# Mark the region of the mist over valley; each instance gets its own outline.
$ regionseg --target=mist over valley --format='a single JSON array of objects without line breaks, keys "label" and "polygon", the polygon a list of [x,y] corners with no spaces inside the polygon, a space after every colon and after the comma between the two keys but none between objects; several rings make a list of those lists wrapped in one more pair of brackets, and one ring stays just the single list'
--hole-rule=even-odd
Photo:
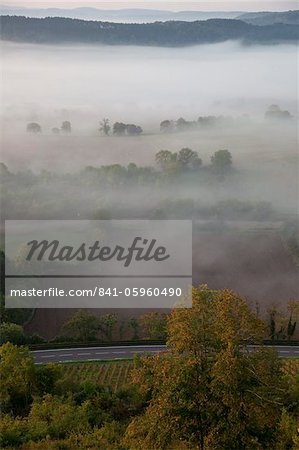
[{"label": "mist over valley", "polygon": [[[2,41],[1,46],[3,60],[2,131],[2,191],[4,195],[3,209],[6,219],[192,219],[194,224],[193,282],[197,284],[207,283],[214,288],[231,288],[245,296],[252,308],[258,301],[264,314],[271,305],[284,306],[289,299],[296,297],[298,292],[296,260],[298,254],[297,209],[298,202],[297,105],[297,47],[292,44],[247,46],[237,41],[180,48],[172,48],[108,45],[42,45]],[[49,315],[38,310],[29,327],[31,331],[46,329]],[[51,334],[55,333],[68,314],[60,312],[52,313]]]}]

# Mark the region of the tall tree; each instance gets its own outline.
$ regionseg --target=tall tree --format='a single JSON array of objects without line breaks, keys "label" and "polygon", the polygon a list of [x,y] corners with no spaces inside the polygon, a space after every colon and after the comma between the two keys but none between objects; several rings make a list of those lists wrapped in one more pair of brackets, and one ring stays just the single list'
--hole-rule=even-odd
[{"label": "tall tree", "polygon": [[194,151],[189,148],[182,148],[179,152],[177,158],[179,165],[183,168],[197,168],[202,164],[202,160],[198,157],[198,153]]},{"label": "tall tree", "polygon": [[232,156],[230,152],[226,149],[222,149],[224,150],[219,150],[215,152],[213,156],[211,158],[212,168],[218,173],[223,174],[227,172],[231,169],[232,165]]},{"label": "tall tree", "polygon": [[178,167],[177,160],[177,153],[173,153],[168,150],[160,150],[155,156],[156,163],[158,164],[163,171],[168,171],[174,169],[174,170]]},{"label": "tall tree", "polygon": [[99,130],[103,135],[108,136],[111,128],[109,124],[109,119],[105,118],[100,122],[100,126]]},{"label": "tall tree", "polygon": [[117,314],[107,314],[105,315],[100,317],[99,320],[99,328],[103,335],[108,341],[112,341],[114,329],[118,321],[118,317]]},{"label": "tall tree", "polygon": [[2,411],[12,411],[16,413],[24,412],[31,402],[35,377],[35,368],[33,358],[26,347],[18,347],[8,342],[0,346],[0,378],[1,382],[0,393],[0,400]]},{"label": "tall tree", "polygon": [[95,340],[99,329],[99,319],[95,316],[84,311],[77,311],[71,318],[71,319],[64,324],[63,329],[68,332],[73,336],[80,341],[84,342],[88,341]]},{"label": "tall tree", "polygon": [[173,310],[168,321],[168,354],[145,358],[139,367],[134,370],[133,379],[147,403],[144,413],[132,421],[126,431],[125,441],[128,446],[137,450],[143,448],[160,449],[179,448],[207,450],[250,450],[273,449],[278,425],[283,404],[284,386],[280,376],[280,362],[274,351],[263,350],[250,353],[246,351],[245,340],[258,342],[263,336],[265,328],[263,323],[251,312],[242,298],[230,291],[213,291],[204,286],[199,289],[193,289],[193,308]]},{"label": "tall tree", "polygon": [[115,122],[113,126],[113,134],[117,136],[121,136],[125,134],[126,130],[126,124],[119,122]]},{"label": "tall tree", "polygon": [[38,123],[34,122],[27,124],[27,132],[35,134],[37,134],[41,133],[42,129],[40,125]]},{"label": "tall tree", "polygon": [[64,121],[62,122],[61,131],[66,134],[67,134],[71,133],[72,129],[71,124],[69,121]]},{"label": "tall tree", "polygon": [[141,316],[140,321],[145,330],[147,338],[154,340],[164,340],[166,337],[166,331],[167,315],[156,312],[150,312]]}]

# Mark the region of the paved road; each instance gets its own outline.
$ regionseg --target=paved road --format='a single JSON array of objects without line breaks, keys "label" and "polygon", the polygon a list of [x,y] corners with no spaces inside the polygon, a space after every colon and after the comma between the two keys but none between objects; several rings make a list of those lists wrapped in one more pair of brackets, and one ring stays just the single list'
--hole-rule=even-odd
[{"label": "paved road", "polygon": [[[47,350],[40,350],[31,352],[37,364],[53,362],[89,361],[98,360],[109,360],[127,358],[132,358],[136,354],[155,354],[166,350],[166,346],[162,345],[143,345],[141,346],[122,346],[100,347],[78,348]],[[275,346],[280,357],[299,357],[299,347],[293,346]],[[253,349],[253,346],[249,346],[249,349]]]}]

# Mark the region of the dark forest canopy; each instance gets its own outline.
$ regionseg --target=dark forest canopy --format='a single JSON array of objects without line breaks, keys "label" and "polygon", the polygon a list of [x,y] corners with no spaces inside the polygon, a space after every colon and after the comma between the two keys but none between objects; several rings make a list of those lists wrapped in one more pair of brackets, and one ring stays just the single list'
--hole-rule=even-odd
[{"label": "dark forest canopy", "polygon": [[262,43],[267,44],[297,41],[299,28],[297,25],[283,24],[276,24],[262,27],[246,23],[240,20],[224,19],[212,19],[204,21],[187,22],[179,21],[158,22],[143,24],[130,24],[89,21],[65,18],[29,18],[17,16],[1,16],[1,27],[0,36],[2,40],[47,44],[70,43],[106,44],[111,45],[145,45],[166,46],[170,47],[222,42],[229,40],[238,40],[248,43]]}]

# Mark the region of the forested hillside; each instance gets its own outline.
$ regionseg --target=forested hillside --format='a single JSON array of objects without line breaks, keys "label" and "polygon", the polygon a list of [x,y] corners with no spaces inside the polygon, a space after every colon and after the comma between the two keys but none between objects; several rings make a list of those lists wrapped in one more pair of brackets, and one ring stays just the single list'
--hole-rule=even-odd
[{"label": "forested hillside", "polygon": [[293,11],[271,12],[244,13],[236,18],[242,20],[248,23],[262,26],[276,24],[280,23],[281,24],[294,24],[299,25],[299,13],[298,9]]},{"label": "forested hillside", "polygon": [[143,24],[126,24],[92,21],[88,21],[64,18],[46,18],[42,19],[13,16],[2,16],[0,36],[2,40],[52,44],[61,43],[97,43],[115,45],[130,45],[181,46],[209,43],[223,42],[229,40],[240,40],[247,43],[275,43],[298,40],[298,25],[277,24],[262,27],[249,24],[239,20],[225,19],[212,19],[204,21],[187,22],[179,21],[158,22]]}]

